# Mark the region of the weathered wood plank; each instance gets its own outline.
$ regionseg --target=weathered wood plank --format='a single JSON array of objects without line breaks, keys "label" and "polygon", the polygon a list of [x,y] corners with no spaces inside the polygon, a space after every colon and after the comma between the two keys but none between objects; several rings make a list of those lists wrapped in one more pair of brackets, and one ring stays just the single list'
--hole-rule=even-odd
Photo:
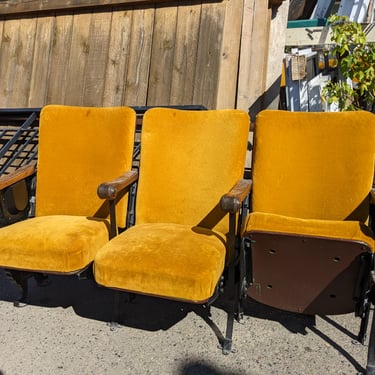
[{"label": "weathered wood plank", "polygon": [[[29,0],[27,1],[19,0],[0,1],[0,15],[5,15],[21,13],[25,13],[58,10],[70,10],[80,8],[87,8],[105,6],[136,5],[143,4],[169,3],[176,0],[99,0],[72,0],[68,1],[54,0],[43,1],[37,0]],[[216,0],[219,1],[223,0]]]},{"label": "weathered wood plank", "polygon": [[1,50],[3,36],[4,22],[0,22],[0,52]]},{"label": "weathered wood plank", "polygon": [[107,59],[107,64],[105,78],[105,82],[103,98],[103,106],[118,105],[122,105],[125,88],[125,79],[129,63],[129,54],[131,35],[132,19],[133,11],[115,11],[112,16],[112,22],[110,35],[109,48]]},{"label": "weathered wood plank", "polygon": [[244,0],[242,31],[241,43],[240,60],[238,76],[237,103],[237,108],[245,110],[249,108],[250,95],[249,90],[250,90],[251,68],[250,61],[251,63],[251,57],[250,52],[252,44],[252,33],[254,21],[253,17],[254,13],[254,4],[255,0]]},{"label": "weathered wood plank", "polygon": [[270,19],[269,30],[269,41],[267,47],[267,61],[265,81],[265,87],[267,91],[274,83],[276,79],[280,78],[281,74],[284,55],[284,49],[279,48],[280,40],[285,40],[286,29],[287,25],[288,13],[288,4],[284,2],[277,10],[279,17],[272,17],[269,15]]},{"label": "weathered wood plank", "polygon": [[264,78],[265,85],[264,86],[264,98],[262,106],[264,108],[271,108],[278,109],[282,67],[284,54],[284,50],[280,48],[280,40],[285,40],[285,34],[287,25],[288,11],[288,4],[284,2],[277,10],[279,17],[270,17],[269,34],[268,43],[266,52],[267,56],[267,63]]},{"label": "weathered wood plank", "polygon": [[30,93],[28,99],[28,107],[42,107],[46,101],[48,89],[48,83],[50,63],[50,59],[51,47],[55,17],[42,17],[37,19],[37,24],[35,37],[34,56],[32,66],[30,89]]},{"label": "weathered wood plank", "polygon": [[108,12],[97,13],[93,13],[91,17],[91,26],[89,32],[87,62],[85,69],[85,77],[83,91],[83,98],[82,105],[89,106],[94,106],[102,103],[104,88],[104,82],[109,46],[109,41],[111,22],[111,13]]},{"label": "weathered wood plank", "polygon": [[123,100],[124,105],[147,105],[147,98],[148,80],[150,65],[154,21],[155,9],[153,8],[148,8],[146,9],[138,9],[134,10],[131,33],[131,39],[129,53],[129,58],[125,84],[125,92]]},{"label": "weathered wood plank", "polygon": [[236,103],[237,77],[240,48],[240,39],[242,23],[238,20],[242,20],[243,0],[236,0],[236,2],[230,0],[226,0],[226,5],[225,20],[223,30],[223,39],[220,57],[220,67],[218,83],[218,91],[217,95],[216,108],[234,108]]},{"label": "weathered wood plank", "polygon": [[[285,46],[293,47],[304,46],[329,45],[334,44],[331,39],[332,35],[332,31],[330,27],[315,27],[311,28],[290,28],[286,29]],[[375,41],[375,29],[374,24],[363,24],[362,26],[365,33],[367,42],[374,43]]]},{"label": "weathered wood plank", "polygon": [[[5,22],[0,22],[0,82],[2,82],[2,85],[0,86],[4,86],[6,82],[1,80],[2,76],[2,71],[3,61],[2,57],[4,48],[3,39],[6,41],[6,38],[4,34],[3,35],[4,27]],[[3,99],[4,101],[5,95],[6,97],[4,90],[3,92],[3,87],[0,87],[0,108],[2,105],[1,103]]]},{"label": "weathered wood plank", "polygon": [[327,27],[319,27],[305,28],[289,28],[286,30],[285,41],[285,46],[289,46],[293,47],[300,46],[306,46],[323,45],[332,44],[331,39],[332,34],[331,32],[331,28]]},{"label": "weathered wood plank", "polygon": [[162,105],[169,104],[170,100],[172,80],[174,50],[176,42],[177,12],[177,3],[173,3],[171,7],[157,7],[155,14],[155,21],[150,69],[150,73],[148,93],[148,97],[147,101],[148,105]]},{"label": "weathered wood plank", "polygon": [[[1,63],[2,69],[1,78],[1,82],[4,82],[4,92],[7,96],[2,104],[5,107],[23,107],[27,106],[30,87],[31,68],[33,57],[33,52],[35,40],[34,38],[36,26],[36,19],[24,19],[22,25],[21,29],[17,22],[11,21],[6,25],[6,31],[4,28],[3,44],[6,40],[8,45],[3,50],[1,56]],[[3,77],[3,72],[5,73]]]},{"label": "weathered wood plank", "polygon": [[12,95],[9,96],[7,106],[24,107],[28,106],[28,101],[31,77],[31,69],[33,58],[35,43],[35,36],[37,20],[35,19],[24,19],[23,26],[20,31],[17,52],[17,59],[15,68],[14,85]]},{"label": "weathered wood plank", "polygon": [[82,105],[84,100],[83,95],[86,73],[86,67],[90,49],[89,38],[90,40],[91,13],[84,13],[80,14],[75,14],[73,20],[72,40],[71,41],[67,75],[66,76],[66,84],[64,88],[65,95],[64,100],[64,104],[71,105]]},{"label": "weathered wood plank", "polygon": [[73,14],[70,14],[62,16],[56,17],[52,34],[51,52],[50,56],[49,69],[48,87],[46,103],[60,104],[64,104],[67,83],[68,67],[73,26]]},{"label": "weathered wood plank", "polygon": [[194,81],[195,68],[197,59],[198,38],[199,32],[199,23],[201,8],[201,4],[194,4],[191,1],[191,5],[179,6],[178,11],[177,21],[176,40],[178,41],[175,45],[172,78],[172,83],[170,97],[170,104],[174,105],[187,104],[193,103]]},{"label": "weathered wood plank", "polygon": [[246,28],[243,32],[243,41],[241,49],[241,60],[239,76],[238,96],[237,107],[246,110],[257,101],[260,103],[264,92],[265,84],[264,80],[267,63],[267,57],[269,37],[269,27],[270,17],[267,0],[245,0],[245,10],[244,14],[245,20],[248,16],[252,18],[252,22],[244,21],[244,28]]},{"label": "weathered wood plank", "polygon": [[254,10],[257,15],[254,19],[254,27],[252,33],[252,44],[250,52],[251,58],[251,79],[250,105],[253,105],[255,102],[260,100],[265,90],[265,81],[266,75],[269,40],[270,24],[270,19],[271,15],[268,6],[267,1],[255,1],[255,6]]},{"label": "weathered wood plank", "polygon": [[219,60],[223,35],[223,25],[225,13],[225,3],[218,4],[202,4],[201,20],[199,34],[199,40],[196,70],[194,78],[194,87],[193,104],[204,104],[209,109],[215,108],[216,102],[216,96],[218,84],[219,68]]},{"label": "weathered wood plank", "polygon": [[16,53],[19,37],[19,20],[10,20],[3,23],[3,27],[2,40],[0,54],[0,80],[1,84],[0,91],[0,107],[6,107],[7,105],[8,96],[10,95],[13,90],[14,74],[15,66],[17,58]]}]

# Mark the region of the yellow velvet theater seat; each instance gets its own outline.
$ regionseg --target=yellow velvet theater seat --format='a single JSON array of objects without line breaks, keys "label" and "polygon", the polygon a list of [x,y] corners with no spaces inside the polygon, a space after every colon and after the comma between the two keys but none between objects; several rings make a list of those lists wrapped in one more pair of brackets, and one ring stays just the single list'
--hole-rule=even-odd
[{"label": "yellow velvet theater seat", "polygon": [[[136,205],[136,224],[117,236],[99,250],[94,260],[94,275],[97,283],[103,286],[136,293],[196,303],[207,303],[215,294],[221,276],[227,264],[233,263],[235,256],[234,242],[235,226],[229,227],[230,217],[234,220],[242,201],[249,191],[249,186],[243,179],[249,128],[249,117],[244,111],[234,110],[191,111],[161,108],[147,110],[143,120],[140,165]],[[239,207],[226,209],[227,199]]]},{"label": "yellow velvet theater seat", "polygon": [[[0,229],[0,267],[15,270],[33,271],[45,273],[73,274],[81,271],[91,264],[98,249],[109,241],[109,234],[108,203],[97,197],[97,189],[100,183],[113,179],[131,169],[136,117],[133,109],[126,107],[100,108],[48,105],[42,109],[40,116],[40,124],[37,169],[36,204],[36,216]],[[125,226],[125,221],[127,200],[124,196],[117,205],[118,226]]]},{"label": "yellow velvet theater seat", "polygon": [[[245,242],[242,269],[247,269],[247,294],[259,302],[288,311],[309,314],[341,314],[352,312],[361,317],[360,342],[365,340],[370,303],[374,303],[374,293],[371,272],[373,268],[374,236],[369,218],[371,193],[373,184],[375,153],[375,116],[369,112],[310,113],[275,111],[265,110],[257,116],[254,131],[254,145],[252,171],[251,212],[246,219],[242,232]],[[375,356],[372,330],[370,341],[369,358]],[[369,362],[371,367],[374,363],[373,357]]]}]

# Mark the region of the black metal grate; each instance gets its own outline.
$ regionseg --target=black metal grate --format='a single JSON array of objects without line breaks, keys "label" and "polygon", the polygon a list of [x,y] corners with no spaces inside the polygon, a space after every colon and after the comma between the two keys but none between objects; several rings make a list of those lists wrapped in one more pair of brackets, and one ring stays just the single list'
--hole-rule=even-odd
[{"label": "black metal grate", "polygon": [[8,174],[22,166],[36,161],[37,156],[38,142],[39,119],[40,109],[0,109],[0,175]]}]

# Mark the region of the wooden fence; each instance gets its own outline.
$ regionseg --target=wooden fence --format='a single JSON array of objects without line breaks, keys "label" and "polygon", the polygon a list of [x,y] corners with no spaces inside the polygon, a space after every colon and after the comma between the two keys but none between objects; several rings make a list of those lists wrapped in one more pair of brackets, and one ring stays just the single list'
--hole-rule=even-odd
[{"label": "wooden fence", "polygon": [[[209,108],[240,108],[247,109],[256,102],[259,108],[266,106],[275,99],[281,70],[288,5],[288,0],[279,7],[270,5],[268,0],[241,0],[201,1],[184,1],[154,2],[141,1],[137,4],[126,1],[115,7],[111,5],[81,9],[69,8],[28,13],[13,12],[0,3],[0,107],[6,108],[27,107],[40,107],[48,103],[93,106],[126,105],[166,105],[201,104]],[[267,93],[272,91],[271,97],[267,98]],[[33,0],[34,7],[39,2]]]}]

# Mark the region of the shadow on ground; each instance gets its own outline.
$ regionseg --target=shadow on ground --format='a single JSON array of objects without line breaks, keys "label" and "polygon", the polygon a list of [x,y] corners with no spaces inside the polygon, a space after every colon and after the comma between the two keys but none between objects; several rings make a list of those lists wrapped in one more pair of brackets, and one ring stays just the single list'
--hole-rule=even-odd
[{"label": "shadow on ground", "polygon": [[[278,322],[292,333],[306,335],[308,331],[312,332],[339,352],[355,369],[358,374],[364,373],[364,368],[343,348],[333,339],[328,336],[318,329],[316,325],[316,317],[310,315],[298,314],[280,310],[263,305],[254,301],[249,298],[246,302],[245,307],[245,315],[262,319],[266,319]],[[328,316],[321,316],[320,318],[324,320],[338,331],[342,332],[347,336],[348,340],[356,341],[358,337],[358,333],[353,333]],[[360,321],[358,318],[358,331],[360,327]]]},{"label": "shadow on ground", "polygon": [[[50,308],[60,307],[65,308],[72,307],[77,315],[96,320],[108,322],[114,320],[114,304],[117,292],[113,290],[98,286],[91,278],[80,280],[75,276],[67,276],[49,275],[47,286],[39,287],[33,278],[28,279],[29,292],[26,300],[27,304]],[[119,318],[120,323],[131,327],[153,331],[161,329],[165,330],[172,326],[185,317],[189,312],[193,311],[205,319],[206,310],[196,305],[139,295],[129,302],[129,294],[120,292],[120,304],[121,310]],[[306,329],[315,325],[315,317],[311,316],[290,313],[269,307],[248,299],[245,304],[245,315],[262,319],[277,321],[292,333],[307,334]],[[0,299],[10,301],[20,299],[20,291],[11,280],[0,273]],[[224,310],[229,307],[224,297],[214,302],[214,306]]]},{"label": "shadow on ground", "polygon": [[[114,320],[114,303],[117,292],[113,290],[101,287],[96,284],[92,278],[80,280],[75,276],[69,276],[49,275],[47,285],[43,286],[38,286],[35,280],[31,277],[28,281],[28,293],[25,303],[29,305],[39,306],[47,308],[54,308],[58,307],[67,308],[71,307],[77,315],[90,319],[106,322],[110,322]],[[185,317],[188,312],[188,305],[172,301],[164,300],[143,296],[138,296],[130,302],[126,302],[129,298],[127,293],[120,293],[121,299],[121,313],[119,317],[119,323],[131,327],[152,331],[167,329]],[[0,299],[9,301],[13,301],[20,298],[20,291],[12,281],[0,274]]]},{"label": "shadow on ground", "polygon": [[178,375],[239,375],[241,374],[232,371],[229,373],[222,370],[214,366],[213,365],[198,361],[191,361],[193,362],[186,363],[181,366],[178,371]]},{"label": "shadow on ground", "polygon": [[[211,320],[209,310],[202,307],[180,302],[166,300],[145,296],[138,296],[134,299],[129,301],[129,294],[120,292],[120,314],[115,318],[113,307],[117,292],[109,289],[100,287],[91,279],[80,280],[75,276],[66,276],[50,275],[46,286],[40,287],[32,277],[28,282],[29,290],[26,304],[50,308],[58,307],[67,308],[71,307],[77,315],[90,319],[106,322],[118,321],[122,325],[148,331],[166,330],[185,318],[188,313],[193,312],[200,316],[213,331],[218,339],[218,343],[222,343],[223,337],[222,331],[224,327],[219,327]],[[353,366],[359,372],[364,370],[355,359],[332,339],[319,330],[316,326],[316,320],[314,316],[291,313],[266,306],[247,298],[244,308],[245,316],[277,322],[292,333],[306,335],[308,331],[312,332],[341,353]],[[20,289],[0,271],[0,299],[9,301],[13,301],[20,297]],[[185,364],[181,369],[180,375],[199,374],[228,375],[207,364],[198,362]],[[355,340],[357,336],[340,325],[329,317],[321,317],[328,323],[348,336],[348,340]],[[213,305],[226,312],[228,305],[224,299],[218,299]]]}]

